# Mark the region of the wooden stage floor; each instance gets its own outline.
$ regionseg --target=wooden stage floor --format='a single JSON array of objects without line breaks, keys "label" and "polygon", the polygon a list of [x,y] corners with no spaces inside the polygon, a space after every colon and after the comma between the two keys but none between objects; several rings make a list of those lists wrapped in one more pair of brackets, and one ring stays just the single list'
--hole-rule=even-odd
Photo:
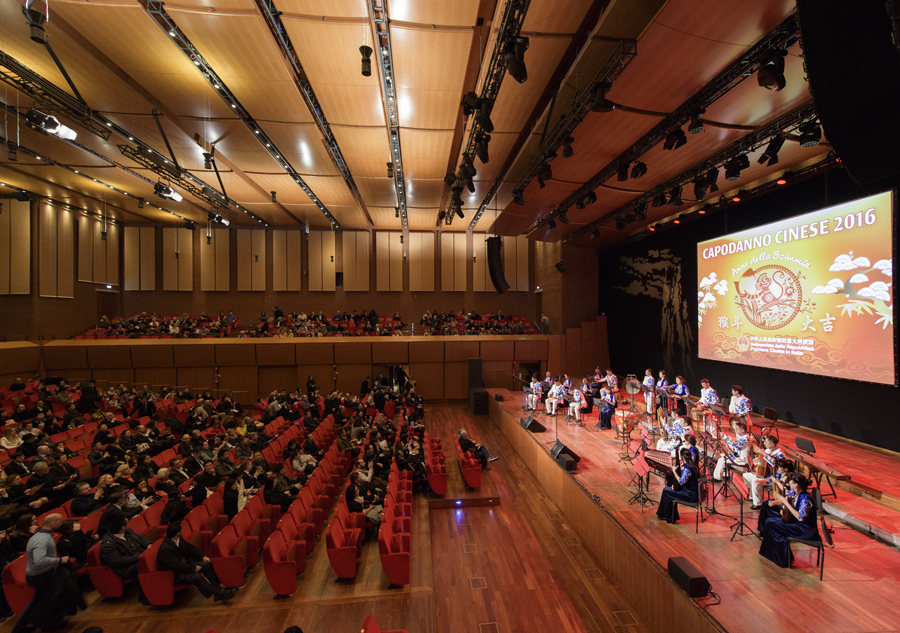
[{"label": "wooden stage floor", "polygon": [[[819,582],[814,549],[795,545],[795,566],[784,570],[758,555],[759,541],[754,535],[731,539],[731,518],[716,515],[700,525],[699,534],[695,534],[694,513],[689,509],[682,512],[680,524],[670,525],[657,520],[654,506],[629,505],[628,500],[634,490],[627,485],[633,474],[630,464],[618,461],[622,443],[615,439],[614,431],[593,432],[596,412],[588,429],[564,424],[564,416],[559,416],[558,438],[582,457],[575,478],[588,494],[597,495],[601,503],[653,558],[665,567],[668,557],[685,556],[710,580],[713,590],[722,597],[722,603],[707,610],[726,630],[741,633],[765,631],[844,633],[900,631],[900,552],[829,518],[834,527],[835,550],[826,550],[824,581]],[[817,457],[852,475],[852,479],[883,492],[886,499],[879,504],[839,489],[835,503],[879,525],[900,526],[900,513],[890,507],[893,495],[900,498],[900,459],[895,455],[803,429],[781,427],[781,441],[792,447],[795,434],[810,437],[817,443]],[[501,390],[490,390],[505,395],[501,415],[508,415],[517,421],[523,414],[524,395]],[[548,452],[555,435],[553,418],[536,417],[547,426],[547,432],[531,436]],[[738,502],[717,498],[716,509],[733,516],[738,515]],[[657,501],[663,485],[660,479],[653,476],[650,497]],[[755,528],[757,514],[744,505],[749,524]],[[486,433],[492,443],[501,432]]]}]

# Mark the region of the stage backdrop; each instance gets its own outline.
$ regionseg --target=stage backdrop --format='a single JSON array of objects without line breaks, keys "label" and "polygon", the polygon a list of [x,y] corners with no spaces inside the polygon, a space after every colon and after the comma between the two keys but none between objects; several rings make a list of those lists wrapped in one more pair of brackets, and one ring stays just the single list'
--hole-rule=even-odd
[{"label": "stage backdrop", "polygon": [[697,244],[698,356],[702,358],[887,384],[895,384],[892,267],[893,229],[892,225],[893,195],[889,191],[706,241]]}]

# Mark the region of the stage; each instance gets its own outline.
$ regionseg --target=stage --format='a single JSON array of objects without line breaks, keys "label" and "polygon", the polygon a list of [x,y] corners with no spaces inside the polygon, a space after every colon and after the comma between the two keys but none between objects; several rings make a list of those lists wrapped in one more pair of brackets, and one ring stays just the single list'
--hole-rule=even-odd
[{"label": "stage", "polygon": [[[503,394],[504,402],[490,401],[490,418],[557,502],[564,514],[604,566],[604,571],[637,604],[644,604],[646,620],[659,622],[660,630],[702,629],[711,624],[683,592],[660,584],[669,557],[684,556],[707,578],[723,602],[712,607],[712,598],[699,600],[718,625],[732,632],[782,631],[851,633],[900,630],[900,608],[894,596],[900,595],[900,552],[827,516],[834,529],[835,548],[826,550],[824,580],[819,581],[815,550],[795,543],[795,567],[783,570],[758,554],[760,540],[753,535],[732,537],[733,518],[716,514],[701,524],[696,535],[693,509],[683,507],[679,524],[669,525],[656,519],[655,505],[628,504],[635,488],[629,484],[634,472],[629,462],[618,459],[623,446],[612,431],[592,431],[597,422],[596,409],[584,428],[566,424],[564,413],[558,417],[558,438],[581,457],[576,474],[566,475],[549,454],[557,434],[553,418],[541,414],[534,417],[548,429],[543,433],[530,433],[517,424],[523,415],[524,394],[495,389],[490,394]],[[836,512],[844,511],[889,533],[896,533],[900,515],[894,501],[900,498],[900,455],[796,427],[778,426],[781,443],[791,449],[796,435],[814,439],[817,457],[852,477],[839,484],[836,499],[825,498]],[[737,500],[716,498],[716,510],[735,517],[740,513]],[[663,484],[661,479],[651,475],[650,499],[658,500]],[[755,530],[757,514],[744,504],[746,522]],[[667,618],[693,620],[691,627],[685,622],[666,622]]]}]

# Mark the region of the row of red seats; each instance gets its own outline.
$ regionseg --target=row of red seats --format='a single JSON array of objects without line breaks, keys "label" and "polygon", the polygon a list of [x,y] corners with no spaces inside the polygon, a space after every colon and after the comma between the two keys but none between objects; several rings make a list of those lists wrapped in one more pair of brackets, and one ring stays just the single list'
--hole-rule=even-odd
[{"label": "row of red seats", "polygon": [[448,477],[445,464],[445,454],[442,449],[440,438],[431,438],[426,430],[423,434],[423,445],[425,460],[425,466],[426,474],[431,490],[437,495],[442,496],[446,494],[448,489]]},{"label": "row of red seats", "polygon": [[459,462],[463,477],[466,484],[469,488],[476,489],[480,488],[482,483],[482,473],[481,464],[477,458],[462,450],[457,437],[456,445],[459,456]]},{"label": "row of red seats", "polygon": [[390,471],[381,524],[378,533],[380,561],[385,574],[392,585],[402,586],[410,583],[412,550],[411,548],[412,488],[413,484],[410,471],[400,471],[396,464],[393,464]]}]

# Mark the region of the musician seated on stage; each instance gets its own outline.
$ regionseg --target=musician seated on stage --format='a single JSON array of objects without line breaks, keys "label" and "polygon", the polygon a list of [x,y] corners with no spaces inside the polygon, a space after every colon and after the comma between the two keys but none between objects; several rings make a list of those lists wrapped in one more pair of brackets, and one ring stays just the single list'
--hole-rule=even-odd
[{"label": "musician seated on stage", "polygon": [[534,411],[539,405],[541,400],[542,384],[539,380],[537,374],[534,374],[531,383],[528,385],[532,392],[526,396],[526,411]]},{"label": "musician seated on stage", "polygon": [[742,474],[751,493],[753,505],[752,509],[757,510],[761,509],[763,490],[764,486],[771,483],[771,479],[765,476],[768,471],[774,472],[774,466],[777,460],[786,458],[785,452],[777,446],[778,438],[772,435],[765,435],[763,439],[764,452],[758,454],[754,464],[756,468]]},{"label": "musician seated on stage", "polygon": [[661,428],[661,438],[657,441],[656,449],[662,451],[668,451],[672,453],[674,458],[676,449],[681,446],[685,438],[685,434],[692,433],[691,419],[682,417],[672,417],[668,421],[664,418],[660,420]]},{"label": "musician seated on stage", "polygon": [[658,519],[669,523],[674,523],[678,521],[679,517],[676,501],[681,501],[693,503],[699,501],[699,487],[698,470],[688,449],[682,448],[680,452],[681,464],[674,469],[678,480],[672,485],[664,488],[661,495],[657,512]]},{"label": "musician seated on stage", "polygon": [[565,389],[562,383],[557,379],[550,388],[545,402],[546,412],[547,415],[556,415],[557,409],[560,402],[565,402]]},{"label": "musician seated on stage", "polygon": [[729,403],[729,412],[733,415],[741,416],[745,421],[749,421],[749,417],[752,410],[751,400],[744,394],[742,387],[738,385],[732,385],[732,397]]},{"label": "musician seated on stage", "polygon": [[[788,481],[794,473],[794,467],[792,461],[785,459],[779,459],[775,461],[774,475],[768,479],[769,483],[765,487],[775,490],[788,497],[793,498],[794,492],[788,485]],[[782,515],[782,504],[773,498],[762,504],[758,518],[757,531],[761,534],[768,519]]]},{"label": "musician seated on stage", "polygon": [[773,497],[782,503],[789,513],[787,517],[778,516],[767,519],[762,531],[762,541],[759,553],[781,567],[789,568],[793,560],[789,538],[805,540],[820,540],[817,518],[817,511],[811,495],[807,492],[810,481],[803,475],[795,472],[787,482],[794,495],[793,500],[773,489]]},{"label": "musician seated on stage", "polygon": [[601,377],[596,381],[599,383],[604,383],[605,381],[607,387],[611,392],[615,393],[619,391],[618,384],[618,380],[616,376],[613,372],[611,368],[607,368],[606,371],[605,376]]},{"label": "musician seated on stage", "polygon": [[602,406],[599,413],[599,421],[594,430],[610,430],[612,427],[612,418],[617,407],[617,403],[615,391],[608,386],[601,388],[601,394]]},{"label": "musician seated on stage", "polygon": [[572,401],[569,405],[567,420],[574,418],[574,419],[579,426],[582,426],[581,418],[582,414],[588,412],[588,403],[584,394],[580,389],[576,389],[573,393],[573,397]]},{"label": "musician seated on stage", "polygon": [[697,404],[698,408],[707,409],[713,405],[718,404],[719,398],[716,391],[710,385],[710,381],[705,378],[701,380],[701,395]]},{"label": "musician seated on stage", "polygon": [[728,451],[720,456],[714,471],[714,480],[721,481],[725,473],[726,463],[743,470],[749,468],[749,455],[751,448],[750,437],[747,431],[747,427],[746,422],[739,418],[733,418],[731,423],[735,433],[734,441],[725,434],[724,441]]}]

